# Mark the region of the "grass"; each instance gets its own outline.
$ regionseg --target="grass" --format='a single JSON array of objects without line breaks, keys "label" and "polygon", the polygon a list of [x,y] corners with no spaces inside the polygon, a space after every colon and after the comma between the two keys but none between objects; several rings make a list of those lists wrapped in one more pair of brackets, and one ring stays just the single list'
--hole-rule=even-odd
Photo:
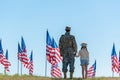
[{"label": "grass", "polygon": [[[17,74],[12,76],[6,75],[4,75],[0,74],[0,80],[83,80],[81,78],[67,79],[61,79],[63,78],[56,79],[47,77],[37,76],[32,76],[26,75],[18,76]],[[85,80],[120,80],[120,78],[116,78],[106,77],[98,77],[100,78],[88,79]]]},{"label": "grass", "polygon": [[[111,77],[107,78],[105,77],[99,77],[101,78],[97,78],[85,79],[86,80],[120,80],[120,78],[109,78]],[[73,79],[50,79],[53,80],[84,80],[80,78],[75,78]]]}]

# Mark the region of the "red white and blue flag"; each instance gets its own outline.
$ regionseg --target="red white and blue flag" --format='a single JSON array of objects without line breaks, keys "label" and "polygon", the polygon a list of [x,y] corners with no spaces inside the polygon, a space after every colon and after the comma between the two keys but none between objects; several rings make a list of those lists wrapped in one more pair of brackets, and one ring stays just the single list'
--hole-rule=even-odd
[{"label": "red white and blue flag", "polygon": [[9,68],[9,66],[11,66],[10,62],[8,60],[8,50],[6,50],[6,53],[5,58],[6,58],[4,62],[5,67],[4,65],[4,67],[6,71],[10,71]]},{"label": "red white and blue flag", "polygon": [[51,55],[52,53],[52,62],[51,73],[52,77],[56,78],[60,78],[61,76],[61,72],[59,68],[58,64],[62,59],[60,55],[60,51],[55,41],[54,40],[53,38],[52,40],[52,47],[53,49]]},{"label": "red white and blue flag", "polygon": [[118,74],[119,62],[116,52],[115,48],[115,44],[113,44],[112,52],[111,56],[112,66],[112,70],[113,72],[117,72]]},{"label": "red white and blue flag", "polygon": [[33,64],[33,51],[31,51],[30,60],[28,70],[29,68],[29,75],[33,75],[33,69],[34,71]]},{"label": "red white and blue flag", "polygon": [[18,58],[22,63],[24,66],[24,67],[28,68],[29,63],[29,59],[27,55],[26,45],[25,44],[23,37],[21,37],[21,48],[19,42],[18,44]]},{"label": "red white and blue flag", "polygon": [[22,62],[24,65],[24,67],[28,68],[29,62],[30,61],[27,55],[27,52],[25,42],[22,36],[21,38],[21,44],[22,56]]},{"label": "red white and blue flag", "polygon": [[87,71],[87,77],[90,78],[94,78],[96,74],[96,59],[95,62]]},{"label": "red white and blue flag", "polygon": [[22,52],[19,42],[18,44],[18,54],[17,52],[18,56],[17,54],[18,60],[20,60],[22,63]]},{"label": "red white and blue flag", "polygon": [[119,69],[119,75],[120,73],[120,50],[119,53],[119,66],[118,71]]},{"label": "red white and blue flag", "polygon": [[46,41],[46,54],[48,62],[51,63],[51,73],[52,77],[57,78],[61,77],[61,72],[59,68],[58,64],[62,59],[60,55],[60,51],[55,41],[54,40],[53,38],[52,40],[47,30]]},{"label": "red white and blue flag", "polygon": [[2,62],[3,58],[4,54],[3,56],[3,52],[2,43],[0,39],[0,64]]},{"label": "red white and blue flag", "polygon": [[6,70],[7,71],[11,71],[9,70],[9,66],[11,66],[11,65],[7,58],[8,58],[8,51],[6,52],[7,56],[6,58],[3,54],[5,52],[3,52],[1,40],[0,41],[0,62],[4,67]]},{"label": "red white and blue flag", "polygon": [[51,73],[52,77],[56,78],[60,78],[62,75],[59,67],[58,64],[52,64],[51,71]]},{"label": "red white and blue flag", "polygon": [[52,64],[57,63],[59,63],[62,59],[62,57],[60,55],[60,51],[54,39],[51,39],[50,35],[49,34],[47,30],[47,34],[46,37],[47,35],[46,40],[46,54],[48,62]]},{"label": "red white and blue flag", "polygon": [[54,63],[57,64],[62,61],[62,57],[60,55],[60,50],[57,45],[54,39],[52,39],[52,52],[51,53],[53,57],[52,56],[53,65]]},{"label": "red white and blue flag", "polygon": [[52,47],[52,41],[48,31],[47,30],[46,39],[46,54],[48,62],[52,64],[52,54],[51,53],[53,48]]}]

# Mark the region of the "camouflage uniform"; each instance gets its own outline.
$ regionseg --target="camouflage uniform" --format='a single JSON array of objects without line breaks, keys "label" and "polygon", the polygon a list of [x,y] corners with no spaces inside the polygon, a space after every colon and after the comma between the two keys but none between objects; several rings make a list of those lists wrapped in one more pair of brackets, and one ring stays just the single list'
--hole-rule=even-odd
[{"label": "camouflage uniform", "polygon": [[71,71],[73,74],[74,70],[74,65],[75,59],[74,58],[77,51],[77,47],[75,37],[72,35],[69,34],[71,33],[66,31],[66,33],[60,37],[59,44],[60,51],[61,55],[63,58],[63,66],[62,71],[66,73],[68,70],[67,68],[69,64],[70,69],[70,73]]}]

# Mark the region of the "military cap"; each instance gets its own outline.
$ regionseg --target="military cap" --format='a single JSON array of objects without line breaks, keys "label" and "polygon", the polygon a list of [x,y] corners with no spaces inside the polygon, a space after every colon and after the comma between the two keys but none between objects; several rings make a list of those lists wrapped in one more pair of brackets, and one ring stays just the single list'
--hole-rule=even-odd
[{"label": "military cap", "polygon": [[68,31],[72,30],[71,29],[71,27],[67,26],[66,26],[65,30]]},{"label": "military cap", "polygon": [[81,44],[82,47],[86,47],[87,45],[88,44],[84,42],[82,43]]}]

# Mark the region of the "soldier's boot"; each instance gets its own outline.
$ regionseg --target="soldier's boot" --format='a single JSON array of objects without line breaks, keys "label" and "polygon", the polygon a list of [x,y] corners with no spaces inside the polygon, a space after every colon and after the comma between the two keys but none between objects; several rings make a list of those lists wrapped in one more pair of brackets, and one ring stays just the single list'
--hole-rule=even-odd
[{"label": "soldier's boot", "polygon": [[66,73],[65,71],[64,73],[64,79],[66,79],[67,78]]},{"label": "soldier's boot", "polygon": [[73,79],[73,72],[70,72],[70,79]]}]

